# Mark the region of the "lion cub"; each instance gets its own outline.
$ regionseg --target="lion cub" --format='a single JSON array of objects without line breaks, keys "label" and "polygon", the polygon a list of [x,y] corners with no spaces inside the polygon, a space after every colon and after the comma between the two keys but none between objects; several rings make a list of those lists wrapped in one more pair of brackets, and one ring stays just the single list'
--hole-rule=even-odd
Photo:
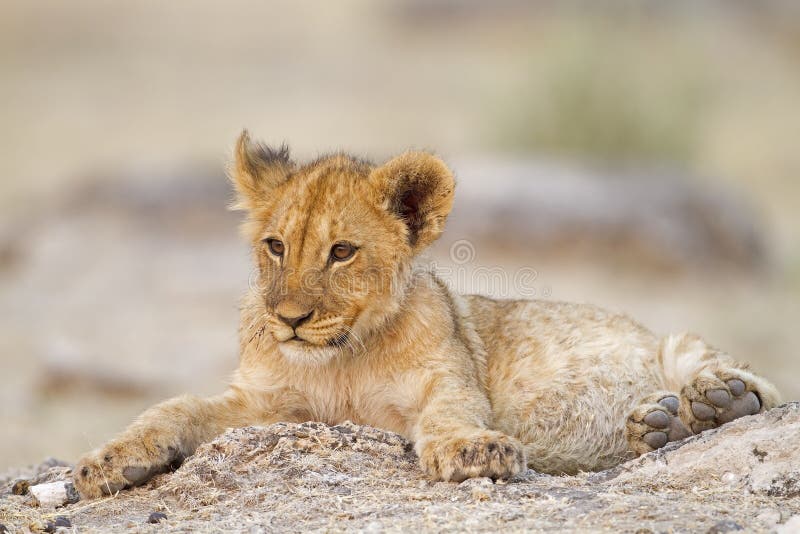
[{"label": "lion cub", "polygon": [[230,175],[238,196],[235,207],[247,213],[244,232],[251,243],[259,280],[244,298],[240,334],[240,364],[227,391],[213,398],[177,397],[148,409],[121,435],[79,461],[73,475],[81,495],[91,498],[136,485],[179,464],[200,445],[231,427],[314,420],[335,424],[347,420],[392,430],[412,440],[423,470],[434,479],[457,481],[470,477],[509,478],[527,467],[552,474],[604,469],[670,442],[778,404],[778,393],[771,384],[692,334],[659,338],[629,318],[591,306],[543,301],[504,301],[454,294],[435,274],[412,268],[415,257],[441,235],[454,197],[454,176],[441,160],[427,153],[407,152],[378,167],[341,153],[300,166],[292,161],[285,147],[276,151],[251,141],[245,131],[238,141]]}]

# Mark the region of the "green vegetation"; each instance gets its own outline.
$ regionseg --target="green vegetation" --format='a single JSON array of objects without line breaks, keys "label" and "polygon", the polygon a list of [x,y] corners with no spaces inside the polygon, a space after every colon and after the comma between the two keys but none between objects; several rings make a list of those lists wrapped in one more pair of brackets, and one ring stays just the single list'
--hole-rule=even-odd
[{"label": "green vegetation", "polygon": [[502,109],[498,137],[500,147],[516,151],[537,151],[563,156],[615,162],[646,161],[690,163],[697,153],[701,126],[712,96],[712,83],[682,47],[669,45],[653,54],[653,48],[642,49],[638,34],[607,26],[591,31],[569,32],[567,37],[548,44],[548,60],[545,66],[531,65],[530,71],[506,102],[513,102],[513,108]]}]

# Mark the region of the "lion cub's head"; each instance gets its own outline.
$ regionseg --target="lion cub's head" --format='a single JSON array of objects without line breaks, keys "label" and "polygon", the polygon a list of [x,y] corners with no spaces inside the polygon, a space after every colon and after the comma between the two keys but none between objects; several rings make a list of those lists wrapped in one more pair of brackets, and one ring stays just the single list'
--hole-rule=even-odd
[{"label": "lion cub's head", "polygon": [[259,271],[257,290],[265,306],[266,328],[276,340],[284,357],[296,363],[323,363],[347,347],[355,348],[378,329],[398,310],[407,286],[412,258],[440,236],[453,201],[454,181],[452,174],[441,160],[424,152],[407,152],[379,166],[345,155],[328,156],[305,165],[295,165],[285,147],[275,150],[251,141],[246,131],[238,139],[231,176],[237,193],[235,208],[248,212],[244,230],[252,244]]}]

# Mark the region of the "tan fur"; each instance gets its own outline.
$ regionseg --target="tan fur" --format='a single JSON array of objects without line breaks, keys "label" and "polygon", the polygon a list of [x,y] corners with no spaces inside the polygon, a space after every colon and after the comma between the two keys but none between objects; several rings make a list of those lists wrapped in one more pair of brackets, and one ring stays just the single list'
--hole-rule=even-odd
[{"label": "tan fur", "polygon": [[[116,439],[80,460],[75,471],[75,483],[83,496],[94,497],[134,485],[178,463],[199,445],[230,427],[277,422],[315,420],[333,424],[348,420],[396,431],[413,441],[423,469],[435,479],[456,480],[477,476],[509,478],[526,466],[551,474],[603,469],[651,448],[641,440],[653,428],[642,421],[649,413],[660,410],[658,391],[681,395],[681,420],[694,425],[690,402],[733,377],[741,378],[762,399],[761,411],[779,402],[774,387],[691,335],[674,336],[661,340],[629,318],[591,306],[542,301],[503,301],[453,294],[434,274],[414,268],[414,257],[440,235],[453,201],[455,180],[446,166],[430,153],[408,152],[379,167],[345,155],[328,156],[301,167],[290,160],[287,149],[273,150],[251,142],[245,131],[237,145],[231,175],[238,196],[235,206],[247,212],[243,230],[252,247],[260,278],[243,302],[240,336],[240,365],[227,392],[212,398],[178,397],[149,409]],[[358,247],[353,257],[339,263],[330,259],[331,247],[345,241]],[[277,239],[285,246],[282,257],[271,252],[265,239]],[[312,314],[294,329],[278,317],[296,318]]]}]

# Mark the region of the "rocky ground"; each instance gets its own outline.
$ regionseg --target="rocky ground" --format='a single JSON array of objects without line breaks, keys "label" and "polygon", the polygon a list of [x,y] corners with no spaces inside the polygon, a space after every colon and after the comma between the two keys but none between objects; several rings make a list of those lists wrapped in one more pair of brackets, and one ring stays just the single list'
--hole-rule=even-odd
[{"label": "rocky ground", "polygon": [[38,507],[29,487],[56,480],[69,480],[70,468],[53,462],[0,477],[0,521],[10,532],[55,531],[61,526],[79,531],[183,532],[196,531],[483,531],[535,531],[542,530],[659,532],[800,531],[800,403],[792,402],[759,416],[747,417],[603,472],[564,477],[548,476],[529,471],[504,484],[476,478],[460,484],[429,482],[418,468],[411,444],[395,434],[347,423],[331,427],[320,423],[284,424],[231,430],[202,447],[175,472],[159,476],[144,486],[96,501],[81,501],[55,509]]}]

